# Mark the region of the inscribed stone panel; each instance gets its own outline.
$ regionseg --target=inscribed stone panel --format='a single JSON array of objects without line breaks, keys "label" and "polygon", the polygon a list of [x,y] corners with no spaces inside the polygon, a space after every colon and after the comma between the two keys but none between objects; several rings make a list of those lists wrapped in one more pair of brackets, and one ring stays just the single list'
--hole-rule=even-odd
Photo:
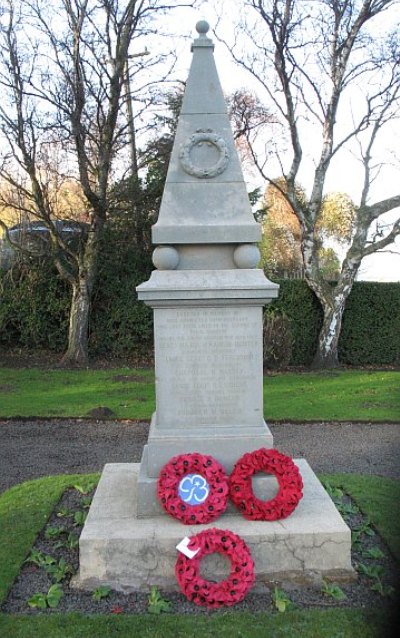
[{"label": "inscribed stone panel", "polygon": [[262,422],[262,309],[258,307],[237,307],[205,307],[173,309],[155,309],[156,382],[157,386],[157,426],[163,428],[183,428],[202,425],[218,426],[235,425],[257,425]]}]

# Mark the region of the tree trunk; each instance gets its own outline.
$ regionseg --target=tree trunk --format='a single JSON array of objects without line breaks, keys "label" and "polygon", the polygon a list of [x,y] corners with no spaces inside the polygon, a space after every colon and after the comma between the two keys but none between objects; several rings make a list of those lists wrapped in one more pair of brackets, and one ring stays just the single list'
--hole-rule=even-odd
[{"label": "tree trunk", "polygon": [[338,344],[340,335],[342,320],[346,299],[345,295],[341,295],[333,298],[333,303],[329,304],[321,302],[324,314],[323,323],[319,335],[317,350],[311,367],[321,369],[339,367],[338,350]]},{"label": "tree trunk", "polygon": [[[350,293],[362,259],[362,253],[355,244],[357,239],[353,238],[353,243],[344,260],[337,284],[334,286],[322,278],[320,269],[316,243],[312,235],[303,237],[303,258],[307,283],[320,302],[323,313],[323,322],[319,335],[317,349],[311,367],[319,369],[339,367],[338,347],[343,315],[347,299]],[[364,234],[364,229],[360,228],[357,237]]]},{"label": "tree trunk", "polygon": [[73,284],[72,289],[72,297],[69,321],[68,347],[61,361],[61,365],[69,366],[86,367],[88,364],[88,328],[89,322],[90,300],[87,278],[81,275],[78,282]]}]

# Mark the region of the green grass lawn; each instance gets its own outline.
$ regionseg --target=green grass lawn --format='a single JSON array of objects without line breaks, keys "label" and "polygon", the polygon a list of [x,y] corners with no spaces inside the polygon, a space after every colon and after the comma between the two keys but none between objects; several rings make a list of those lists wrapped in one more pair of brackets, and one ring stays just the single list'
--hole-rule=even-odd
[{"label": "green grass lawn", "polygon": [[366,421],[400,421],[400,371],[384,371],[346,370],[344,371],[327,371],[316,373],[286,374],[264,378],[264,409],[266,417],[272,420],[288,419],[293,420]]},{"label": "green grass lawn", "polygon": [[225,615],[200,617],[180,616],[175,615],[155,617],[150,615],[117,617],[101,615],[84,616],[79,614],[54,614],[49,617],[0,617],[0,633],[5,638],[204,638],[388,638],[393,635],[390,621],[378,610],[369,611],[361,610],[339,609],[337,610],[287,611],[285,614],[269,616],[264,613],[254,614],[229,612]]},{"label": "green grass lawn", "polygon": [[[238,637],[271,638],[353,638],[357,636],[364,638],[378,638],[391,635],[390,620],[378,609],[316,609],[268,613],[264,612],[252,615],[229,610],[225,613],[196,616],[164,615],[156,617],[150,615],[130,616],[63,614],[56,611],[31,617],[0,614],[0,635],[5,638],[93,638],[108,637],[129,638],[133,636],[155,638],[192,638],[200,636],[230,638]],[[47,477],[15,486],[0,496],[0,604],[5,597],[36,537],[66,487],[78,482],[83,486],[93,481],[94,475],[84,477],[72,476]],[[341,486],[349,492],[376,526],[391,549],[397,552],[400,535],[399,519],[393,516],[393,503],[398,503],[400,496],[400,482],[378,477],[350,475],[326,475],[332,486]]]},{"label": "green grass lawn", "polygon": [[[155,408],[154,372],[148,370],[120,369],[96,370],[66,370],[12,369],[0,368],[0,417],[30,416],[41,417],[84,417],[91,409],[105,405],[116,413],[117,418],[149,419]],[[265,417],[270,420],[309,421],[313,420],[400,421],[400,371],[385,371],[345,370],[337,371],[278,374],[264,377],[264,405]]]}]

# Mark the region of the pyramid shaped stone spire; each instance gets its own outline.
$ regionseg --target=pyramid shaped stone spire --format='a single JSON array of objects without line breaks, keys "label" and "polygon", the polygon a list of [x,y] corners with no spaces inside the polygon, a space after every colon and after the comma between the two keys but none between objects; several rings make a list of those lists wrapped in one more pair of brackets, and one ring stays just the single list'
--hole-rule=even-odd
[{"label": "pyramid shaped stone spire", "polygon": [[261,240],[261,229],[253,217],[241,168],[213,55],[214,44],[206,35],[209,29],[207,22],[201,20],[196,26],[199,36],[192,44],[193,57],[178,124],[158,220],[153,227],[153,244],[196,244],[251,243]]}]

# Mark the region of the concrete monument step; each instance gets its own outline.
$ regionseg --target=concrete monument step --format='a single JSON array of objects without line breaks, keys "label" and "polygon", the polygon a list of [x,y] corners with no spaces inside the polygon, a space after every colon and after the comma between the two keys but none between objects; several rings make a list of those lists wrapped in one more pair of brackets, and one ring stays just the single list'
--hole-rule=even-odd
[{"label": "concrete monument step", "polygon": [[[147,590],[154,585],[166,590],[177,589],[174,569],[177,557],[176,545],[183,538],[212,527],[233,531],[245,540],[253,556],[257,581],[272,581],[289,580],[304,582],[323,577],[350,579],[355,576],[351,563],[351,533],[330,498],[305,460],[295,460],[303,477],[304,495],[295,511],[287,519],[271,522],[246,521],[240,514],[226,513],[212,524],[187,526],[167,515],[141,519],[137,518],[137,487],[139,464],[109,464],[105,466],[80,539],[80,569],[74,585],[84,589],[92,589],[103,583],[122,591]],[[225,563],[217,553],[207,557],[207,579],[220,580],[227,576]]]}]

